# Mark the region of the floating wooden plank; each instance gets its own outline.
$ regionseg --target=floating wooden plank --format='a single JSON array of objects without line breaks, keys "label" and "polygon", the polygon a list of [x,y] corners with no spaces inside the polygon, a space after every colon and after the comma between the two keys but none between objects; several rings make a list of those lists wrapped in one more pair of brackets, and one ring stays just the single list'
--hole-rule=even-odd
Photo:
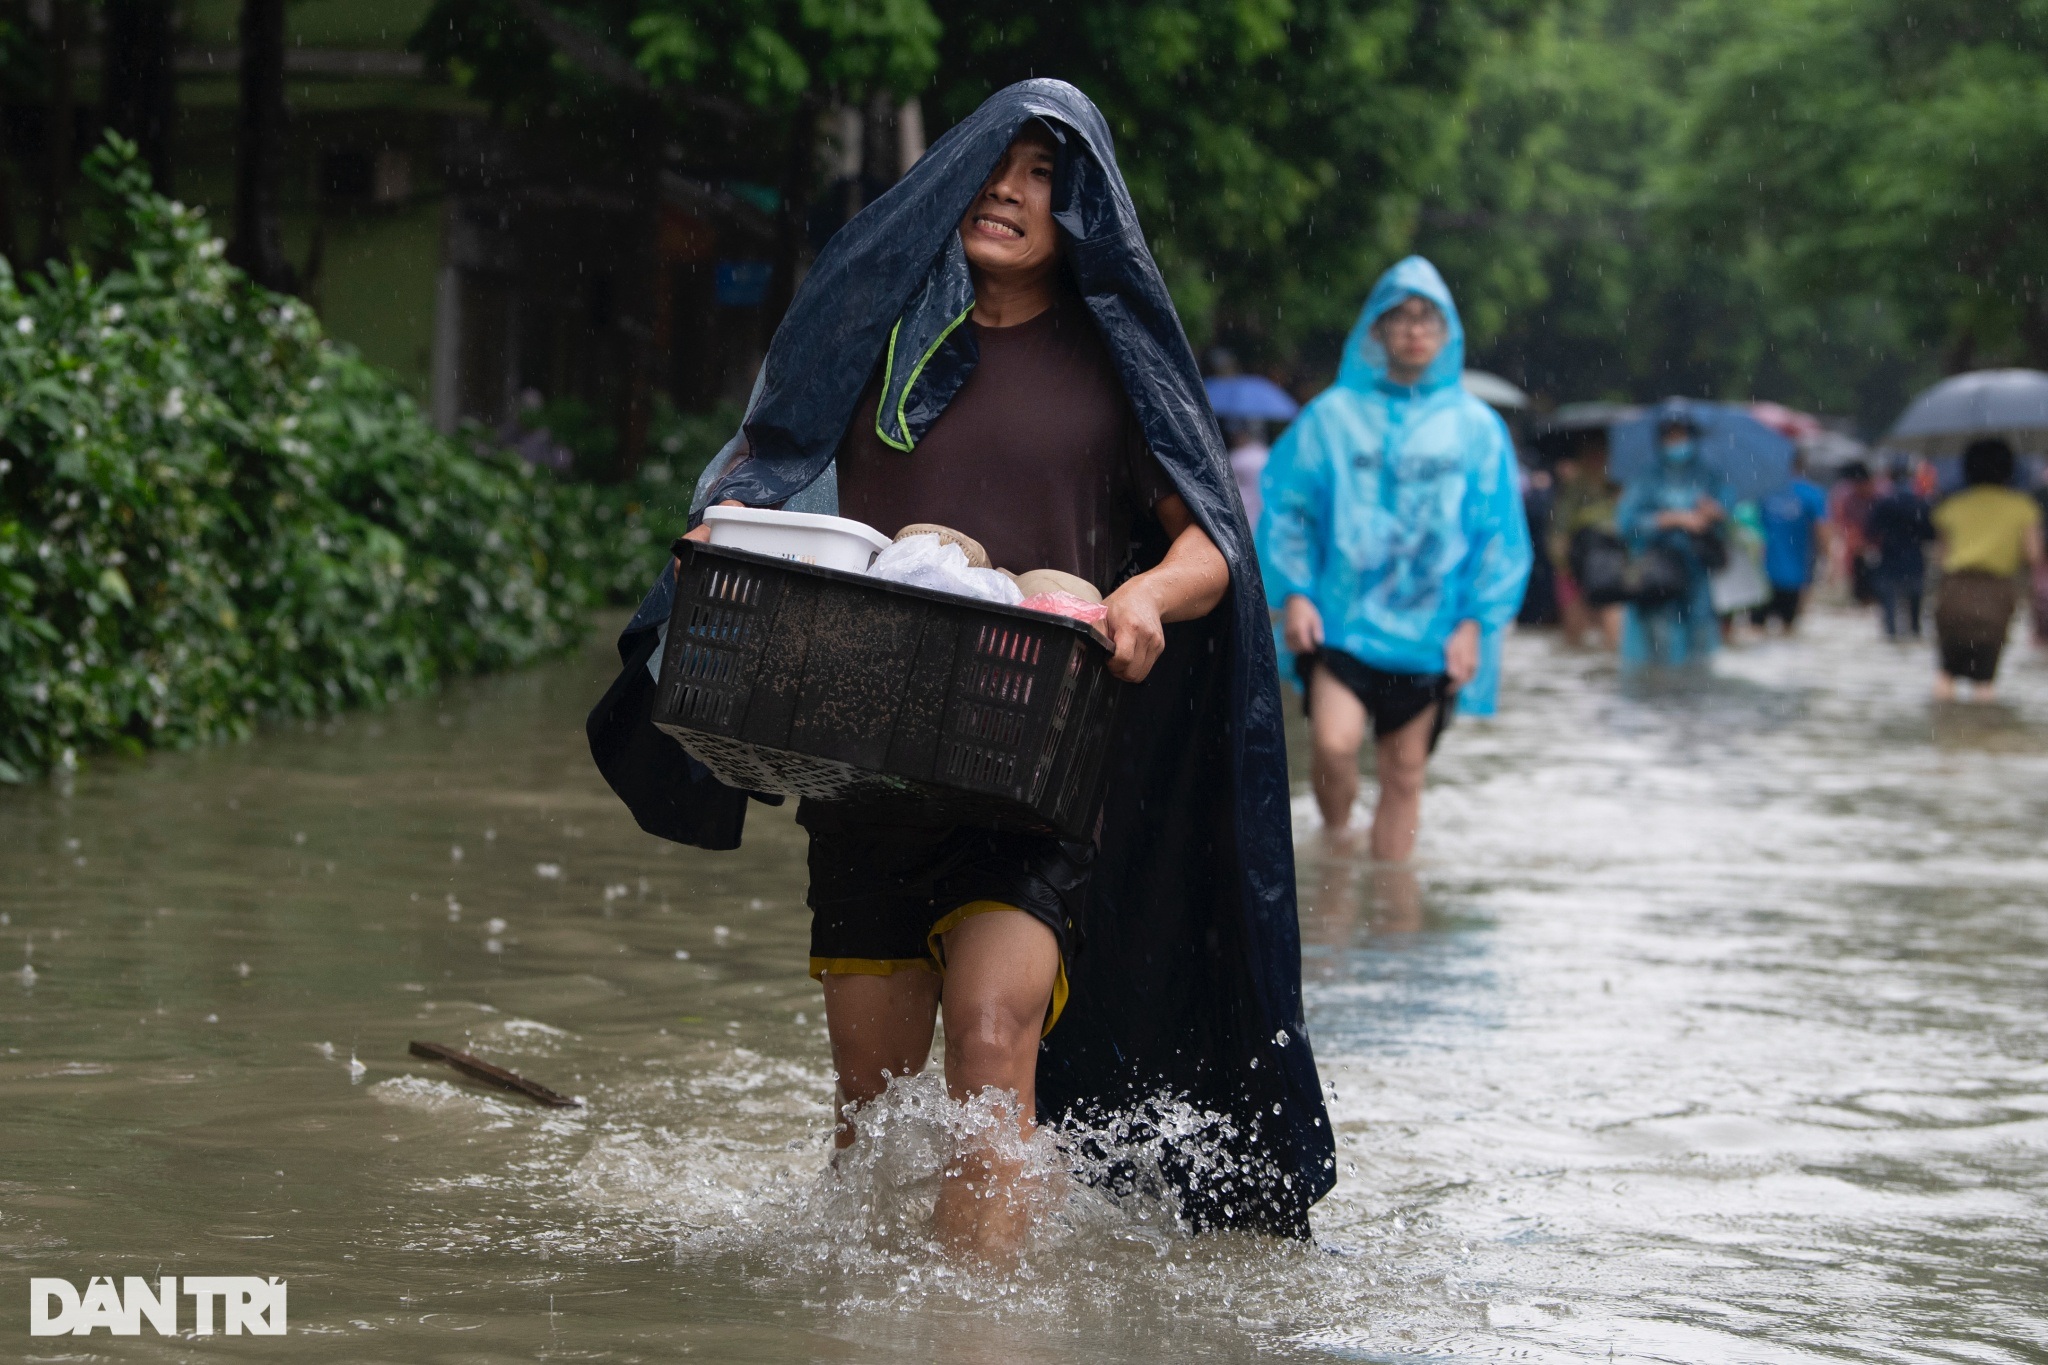
[{"label": "floating wooden plank", "polygon": [[565,1096],[533,1081],[467,1053],[434,1042],[413,1040],[408,1047],[413,1056],[445,1062],[465,1074],[483,1082],[524,1094],[545,1105],[552,1107],[580,1107],[582,1100]]}]

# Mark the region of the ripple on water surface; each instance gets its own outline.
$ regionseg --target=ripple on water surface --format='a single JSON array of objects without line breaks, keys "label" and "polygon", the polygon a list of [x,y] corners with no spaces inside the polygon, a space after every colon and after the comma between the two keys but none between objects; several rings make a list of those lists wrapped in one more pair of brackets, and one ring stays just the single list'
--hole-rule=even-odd
[{"label": "ripple on water surface", "polygon": [[[858,1146],[829,1166],[830,1075],[817,987],[806,979],[801,835],[784,812],[755,807],[746,848],[724,856],[670,848],[638,834],[587,769],[579,713],[604,678],[604,655],[232,749],[97,765],[65,788],[0,793],[0,1096],[5,1102],[0,1251],[26,1274],[288,1274],[295,1359],[1020,1359],[2038,1360],[2048,1212],[2048,1050],[2038,993],[2048,955],[2048,667],[2021,649],[1998,708],[1930,708],[1923,655],[1876,646],[1864,621],[1821,613],[1807,638],[1734,651],[1710,678],[1624,685],[1598,658],[1514,640],[1501,720],[1451,730],[1433,773],[1421,859],[1406,875],[1325,851],[1306,796],[1296,802],[1309,1020],[1338,1127],[1340,1184],[1317,1211],[1314,1245],[1181,1233],[1157,1201],[1114,1205],[1070,1181],[1049,1136],[1034,1154],[1048,1214],[1014,1274],[964,1273],[926,1241],[946,1135],[990,1115],[952,1105],[931,1077],[892,1086]],[[457,1044],[588,1102],[547,1112],[406,1055],[413,1037]],[[235,1342],[93,1345],[123,1360],[212,1357]]]}]

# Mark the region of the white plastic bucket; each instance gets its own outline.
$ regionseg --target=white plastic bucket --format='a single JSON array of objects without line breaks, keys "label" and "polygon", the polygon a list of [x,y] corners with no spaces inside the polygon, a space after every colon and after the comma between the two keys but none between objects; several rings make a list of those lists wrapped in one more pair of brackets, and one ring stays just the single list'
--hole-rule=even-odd
[{"label": "white plastic bucket", "polygon": [[738,507],[713,506],[704,510],[703,522],[711,528],[709,543],[855,573],[865,572],[876,555],[892,541],[863,522],[827,515]]}]

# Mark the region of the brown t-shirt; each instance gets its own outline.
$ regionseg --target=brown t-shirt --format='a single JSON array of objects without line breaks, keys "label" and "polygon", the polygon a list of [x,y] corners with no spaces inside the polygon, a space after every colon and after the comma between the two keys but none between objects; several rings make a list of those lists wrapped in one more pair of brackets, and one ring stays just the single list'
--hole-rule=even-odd
[{"label": "brown t-shirt", "polygon": [[837,455],[839,512],[892,536],[906,524],[936,522],[980,540],[995,566],[1018,573],[1047,568],[1073,573],[1109,592],[1126,560],[1136,519],[1175,489],[1146,444],[1110,358],[1081,299],[1066,294],[1053,307],[1024,323],[1000,329],[974,325],[980,362],[945,411],[908,454],[884,444],[874,429],[880,374],[863,393]]}]

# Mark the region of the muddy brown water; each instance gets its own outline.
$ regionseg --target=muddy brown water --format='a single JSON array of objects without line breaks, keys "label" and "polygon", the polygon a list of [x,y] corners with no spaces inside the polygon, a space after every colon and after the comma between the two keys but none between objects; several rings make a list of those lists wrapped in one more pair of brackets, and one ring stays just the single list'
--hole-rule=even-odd
[{"label": "muddy brown water", "polygon": [[[1014,1276],[964,1273],[929,1252],[918,1236],[943,1105],[913,1085],[896,1101],[889,1145],[836,1184],[824,1181],[830,1087],[817,987],[804,976],[803,839],[784,812],[755,809],[743,851],[703,854],[640,836],[588,767],[579,720],[609,671],[603,648],[527,674],[459,686],[433,700],[207,752],[99,762],[70,781],[0,795],[0,1358],[32,1360],[589,1361],[1182,1360],[2038,1361],[2048,1357],[2048,661],[2017,649],[1998,707],[1930,708],[1925,651],[1880,647],[1864,619],[1822,613],[1806,639],[1737,650],[1706,680],[1624,685],[1604,661],[1531,636],[1512,642],[1502,719],[1451,730],[1436,766],[1413,880],[1323,853],[1306,797],[1297,800],[1309,1021],[1340,1133],[1340,1180],[1308,1245],[1176,1234],[1156,1210],[1116,1210],[1078,1197]],[[29,1337],[30,1276],[281,1275],[289,1284],[289,1337]],[[458,1044],[589,1102],[550,1112],[406,1055],[413,1037]]]}]

